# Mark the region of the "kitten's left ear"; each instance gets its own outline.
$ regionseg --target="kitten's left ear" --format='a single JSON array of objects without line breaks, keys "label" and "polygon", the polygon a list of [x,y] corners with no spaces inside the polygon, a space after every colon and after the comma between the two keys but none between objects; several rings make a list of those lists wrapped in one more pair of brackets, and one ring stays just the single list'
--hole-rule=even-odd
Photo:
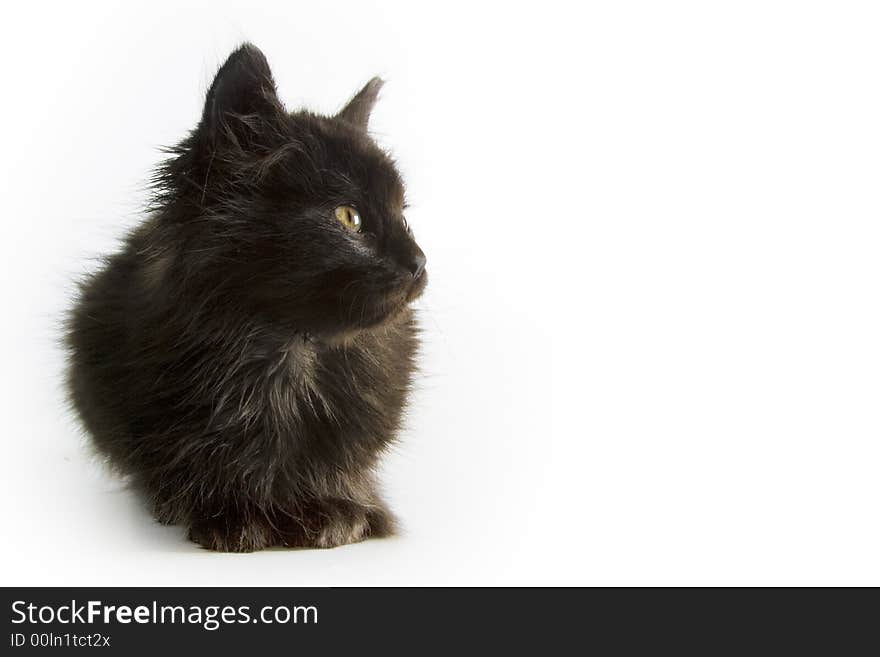
[{"label": "kitten's left ear", "polygon": [[233,117],[255,115],[265,118],[271,118],[283,109],[277,97],[274,80],[266,58],[260,50],[250,43],[245,43],[231,54],[216,75],[206,96],[201,125],[204,132],[213,137],[227,125]]},{"label": "kitten's left ear", "polygon": [[385,82],[378,77],[374,77],[358,92],[335,117],[347,122],[363,130],[367,130],[370,115],[377,99],[379,92]]}]

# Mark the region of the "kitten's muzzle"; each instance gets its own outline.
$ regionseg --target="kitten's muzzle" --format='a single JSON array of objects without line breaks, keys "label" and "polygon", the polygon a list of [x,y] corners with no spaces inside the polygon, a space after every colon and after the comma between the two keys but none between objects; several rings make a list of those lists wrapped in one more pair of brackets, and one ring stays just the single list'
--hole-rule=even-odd
[{"label": "kitten's muzzle", "polygon": [[413,273],[413,277],[406,293],[406,299],[407,303],[413,301],[421,295],[427,284],[427,273],[424,267],[424,261],[418,271]]},{"label": "kitten's muzzle", "polygon": [[407,269],[411,274],[414,280],[418,279],[424,274],[426,262],[426,257],[422,250],[416,245],[415,249],[407,265]]},{"label": "kitten's muzzle", "polygon": [[[427,260],[423,251],[411,238],[399,245],[396,258],[400,273],[401,291],[405,294],[406,302],[410,302],[420,295],[426,286],[427,280],[426,264]],[[404,280],[406,275],[402,272],[407,272],[410,276],[409,280]]]}]

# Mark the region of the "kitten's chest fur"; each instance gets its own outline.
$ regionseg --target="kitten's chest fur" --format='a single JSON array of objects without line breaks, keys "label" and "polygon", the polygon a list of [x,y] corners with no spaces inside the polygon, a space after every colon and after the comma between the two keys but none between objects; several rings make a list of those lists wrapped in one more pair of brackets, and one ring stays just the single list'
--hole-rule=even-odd
[{"label": "kitten's chest fur", "polygon": [[[139,296],[136,287],[120,295],[107,294],[107,282],[119,273],[119,261],[95,277],[74,317],[77,356],[72,363],[71,375],[73,398],[97,444],[123,471],[146,470],[161,473],[180,465],[207,464],[216,468],[220,478],[236,471],[226,466],[249,461],[267,479],[295,479],[307,469],[326,468],[342,471],[371,465],[397,432],[412,379],[417,347],[417,330],[412,309],[407,308],[386,324],[342,340],[324,341],[307,337],[293,329],[252,321],[230,322],[207,313],[192,325],[178,321],[178,308],[192,306],[192,302],[165,303],[159,313],[147,313],[132,303]],[[133,282],[141,279],[134,274],[125,277]]]},{"label": "kitten's chest fur", "polygon": [[342,465],[348,460],[365,458],[381,449],[397,431],[411,383],[416,344],[412,313],[407,309],[397,320],[376,330],[364,332],[344,342],[329,344],[299,335],[292,338],[279,354],[277,362],[265,361],[260,395],[263,402],[252,410],[260,415],[265,431],[279,431],[282,440],[291,441],[287,449],[317,453]]}]

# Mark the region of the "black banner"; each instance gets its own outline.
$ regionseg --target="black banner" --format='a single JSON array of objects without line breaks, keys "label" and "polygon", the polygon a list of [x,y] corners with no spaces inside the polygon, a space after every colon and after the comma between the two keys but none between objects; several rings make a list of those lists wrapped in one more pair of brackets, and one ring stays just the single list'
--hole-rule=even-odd
[{"label": "black banner", "polygon": [[364,650],[368,654],[471,653],[474,649],[493,650],[507,648],[540,654],[581,653],[591,646],[622,653],[646,647],[713,649],[723,647],[760,652],[790,650],[794,643],[806,642],[811,648],[835,651],[878,643],[873,629],[878,611],[876,591],[863,589],[363,589],[256,588],[3,588],[5,629],[3,654],[94,650],[132,655],[194,651],[198,654],[241,654],[260,648],[274,648],[291,655],[310,650],[333,655],[345,650]]}]

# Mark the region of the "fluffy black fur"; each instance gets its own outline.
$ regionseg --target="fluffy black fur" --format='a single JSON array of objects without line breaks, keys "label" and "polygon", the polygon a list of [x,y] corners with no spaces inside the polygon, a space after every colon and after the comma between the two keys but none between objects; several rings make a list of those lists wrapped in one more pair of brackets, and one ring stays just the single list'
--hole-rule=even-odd
[{"label": "fluffy black fur", "polygon": [[[258,49],[246,43],[229,57],[212,82],[198,127],[173,150],[156,175],[156,203],[146,221],[127,237],[122,250],[84,284],[69,320],[70,396],[98,450],[144,494],[158,521],[187,525],[191,540],[216,551],[252,551],[273,546],[330,547],[392,532],[395,521],[378,494],[373,472],[378,457],[396,434],[411,383],[418,333],[409,303],[425,288],[424,257],[404,219],[404,188],[393,162],[367,135],[367,122],[382,81],[373,78],[335,117],[320,116],[307,111],[287,112],[277,97],[268,62]],[[363,219],[361,233],[348,229],[333,216],[338,206],[353,206]]]}]

